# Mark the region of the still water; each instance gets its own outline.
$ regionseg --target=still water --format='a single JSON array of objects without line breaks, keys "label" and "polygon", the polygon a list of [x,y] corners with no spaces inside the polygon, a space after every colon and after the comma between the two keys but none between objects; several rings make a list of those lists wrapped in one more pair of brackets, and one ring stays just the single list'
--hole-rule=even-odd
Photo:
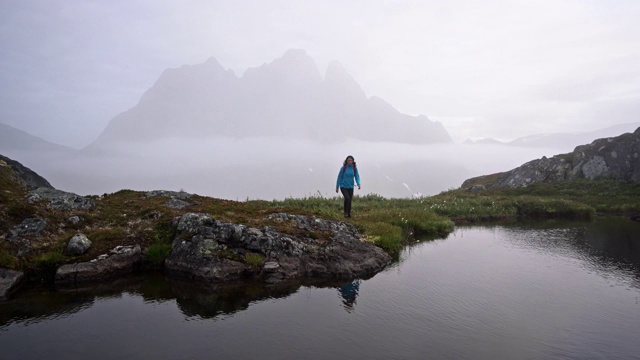
[{"label": "still water", "polygon": [[341,284],[295,283],[266,288],[259,284],[244,284],[214,288],[206,288],[153,276],[131,278],[89,290],[72,292],[51,292],[35,289],[22,292],[9,302],[0,305],[0,359],[326,359],[330,358],[377,359],[640,359],[640,224],[621,218],[606,218],[587,223],[544,223],[473,227],[459,227],[447,239],[417,243],[405,249],[399,261],[374,277]]}]

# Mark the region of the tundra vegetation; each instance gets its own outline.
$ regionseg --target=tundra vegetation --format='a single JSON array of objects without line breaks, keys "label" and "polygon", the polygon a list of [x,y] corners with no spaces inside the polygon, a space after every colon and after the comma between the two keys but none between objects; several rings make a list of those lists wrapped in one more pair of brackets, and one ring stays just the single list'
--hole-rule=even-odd
[{"label": "tundra vegetation", "polygon": [[[394,256],[399,254],[403,246],[411,242],[444,237],[454,229],[455,224],[557,218],[588,220],[599,214],[630,215],[640,212],[640,184],[601,180],[595,181],[579,180],[549,184],[539,183],[527,187],[512,189],[470,191],[463,189],[453,189],[433,196],[410,199],[406,198],[389,199],[373,194],[355,197],[353,203],[353,218],[344,219],[342,213],[342,198],[315,196],[269,201],[260,200],[232,201],[192,195],[187,208],[168,207],[169,196],[147,196],[147,192],[123,190],[110,194],[88,196],[96,201],[95,209],[54,210],[44,201],[32,203],[27,202],[29,190],[9,166],[0,166],[0,237],[0,267],[21,270],[32,275],[51,273],[58,266],[65,263],[91,260],[119,245],[141,245],[149,267],[160,267],[170,251],[175,232],[175,219],[186,212],[202,212],[222,221],[237,223],[259,228],[268,226],[286,234],[301,235],[321,240],[329,234],[317,233],[309,234],[307,230],[296,227],[287,222],[279,222],[268,218],[271,213],[286,213],[308,215],[353,223],[363,235],[365,240],[375,244]],[[46,226],[39,237],[31,239],[30,250],[26,255],[18,256],[9,239],[12,230],[25,219],[34,217],[46,219]],[[92,241],[92,247],[83,255],[72,257],[64,255],[64,249],[69,239],[80,231]],[[265,259],[257,254],[249,254],[240,260],[258,267]],[[81,222],[69,222],[71,217],[79,217]]]}]

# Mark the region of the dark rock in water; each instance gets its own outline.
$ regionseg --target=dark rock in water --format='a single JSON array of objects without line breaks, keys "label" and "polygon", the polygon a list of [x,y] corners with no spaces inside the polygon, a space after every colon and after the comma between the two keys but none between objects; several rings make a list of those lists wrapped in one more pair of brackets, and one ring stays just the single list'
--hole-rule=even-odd
[{"label": "dark rock in water", "polygon": [[30,169],[24,166],[17,161],[11,159],[4,156],[0,155],[0,160],[8,164],[12,169],[27,185],[29,189],[44,188],[53,189],[53,186],[45,179]]},{"label": "dark rock in water", "polygon": [[[521,166],[501,174],[496,180],[485,185],[491,189],[508,187],[512,188],[523,187],[540,182],[549,183],[583,178],[588,180],[601,179],[608,179],[625,182],[640,182],[640,127],[633,133],[628,133],[615,137],[595,140],[591,144],[579,146],[570,154],[558,155],[549,158],[545,157],[528,162]],[[461,187],[468,188],[479,182],[490,178],[490,175],[466,180]]]},{"label": "dark rock in water", "polygon": [[24,277],[24,273],[17,271],[8,269],[0,268],[0,301],[7,300],[12,293],[16,290]]},{"label": "dark rock in water", "polygon": [[86,210],[94,208],[96,205],[95,200],[83,197],[76,194],[54,189],[43,188],[39,188],[30,192],[28,199],[29,204],[44,200],[49,202],[48,206],[53,209],[60,210],[70,210],[79,209]]},{"label": "dark rock in water", "polygon": [[[386,266],[391,260],[389,255],[375,245],[361,241],[359,234],[353,225],[313,217],[282,214],[274,214],[269,217],[273,220],[288,223],[302,230],[308,230],[310,234],[325,233],[322,239],[284,234],[268,227],[260,229],[215,220],[206,214],[186,213],[180,219],[177,226],[177,233],[172,245],[172,250],[165,262],[165,268],[168,274],[206,282],[221,282],[250,277],[261,277],[267,282],[276,282],[286,279],[310,277],[335,278],[349,278],[371,276]],[[248,259],[261,259],[264,261],[252,261]]]},{"label": "dark rock in water", "polygon": [[68,256],[78,256],[83,254],[90,248],[92,244],[90,240],[83,234],[75,234],[69,241],[65,249],[64,254]]},{"label": "dark rock in water", "polygon": [[119,246],[111,250],[109,255],[105,254],[91,261],[64,265],[58,268],[55,277],[55,284],[62,287],[69,286],[76,286],[84,284],[95,283],[116,277],[132,273],[138,269],[141,261],[141,248],[137,245],[135,246]]},{"label": "dark rock in water", "polygon": [[640,222],[640,214],[637,214],[630,216],[630,219],[634,221]]}]

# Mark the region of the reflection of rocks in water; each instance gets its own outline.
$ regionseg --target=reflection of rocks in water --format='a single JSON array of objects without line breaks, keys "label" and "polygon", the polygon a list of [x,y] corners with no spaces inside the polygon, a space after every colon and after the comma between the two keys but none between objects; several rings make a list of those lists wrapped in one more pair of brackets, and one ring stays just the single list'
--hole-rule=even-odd
[{"label": "reflection of rocks in water", "polygon": [[20,292],[16,297],[5,303],[0,303],[0,332],[2,332],[2,327],[13,322],[27,320],[33,323],[45,320],[50,317],[58,317],[79,312],[84,309],[89,308],[93,303],[95,297],[89,294],[77,293],[62,293],[40,288],[31,288]]},{"label": "reflection of rocks in water", "polygon": [[597,220],[585,235],[585,244],[600,256],[607,260],[622,264],[627,263],[631,263],[634,267],[636,271],[640,272],[640,227],[635,223],[626,218],[620,217],[610,217]]},{"label": "reflection of rocks in water", "polygon": [[224,314],[229,314],[247,309],[250,303],[259,300],[270,298],[284,298],[297,291],[302,284],[298,281],[283,282],[269,286],[263,282],[244,282],[213,284],[206,285],[172,278],[168,279],[174,292],[178,306],[185,315],[190,317],[197,316],[203,318],[212,318]]},{"label": "reflection of rocks in water", "polygon": [[599,217],[589,222],[575,222],[551,221],[527,223],[523,225],[517,223],[512,227],[503,226],[504,231],[509,234],[510,241],[521,246],[558,254],[564,254],[584,260],[597,271],[606,271],[612,267],[627,271],[632,271],[635,275],[636,279],[640,279],[640,228],[637,224],[626,217]]},{"label": "reflection of rocks in water", "polygon": [[[36,322],[80,312],[93,306],[95,302],[106,299],[117,299],[128,293],[142,297],[145,302],[171,302],[175,299],[178,308],[187,317],[213,318],[225,314],[230,314],[247,309],[252,302],[268,299],[284,298],[296,292],[303,286],[321,288],[340,288],[345,281],[312,279],[283,281],[276,284],[268,284],[261,281],[248,281],[214,284],[205,284],[174,278],[166,278],[160,274],[149,274],[120,278],[110,282],[80,288],[59,290],[32,287],[28,286],[15,297],[4,303],[0,303],[0,333],[5,325],[18,321]],[[355,297],[352,302],[345,300],[355,305]]]},{"label": "reflection of rocks in water", "polygon": [[54,291],[51,289],[39,287],[27,287],[16,296],[6,303],[0,303],[0,327],[15,321],[27,320],[36,322],[51,317],[56,317],[79,312],[92,306],[97,299],[121,298],[123,293],[139,294],[147,301],[154,301],[171,300],[175,298],[171,288],[162,275],[146,275],[125,277],[109,282],[78,288]]}]

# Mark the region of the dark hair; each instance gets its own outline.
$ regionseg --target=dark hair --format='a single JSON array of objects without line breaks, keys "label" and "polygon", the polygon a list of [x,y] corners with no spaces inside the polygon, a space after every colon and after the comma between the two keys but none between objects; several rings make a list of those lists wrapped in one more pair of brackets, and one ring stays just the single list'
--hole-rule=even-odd
[{"label": "dark hair", "polygon": [[353,156],[352,155],[348,155],[345,159],[343,163],[342,176],[343,177],[346,170],[347,162],[347,161],[350,157],[353,161],[353,164],[354,174],[357,174],[357,169],[355,160]]},{"label": "dark hair", "polygon": [[354,161],[353,162],[354,168],[356,163],[354,157],[352,155],[348,155],[345,159],[343,163],[343,165],[346,165],[347,164],[347,160],[350,158],[352,158],[350,159]]}]

